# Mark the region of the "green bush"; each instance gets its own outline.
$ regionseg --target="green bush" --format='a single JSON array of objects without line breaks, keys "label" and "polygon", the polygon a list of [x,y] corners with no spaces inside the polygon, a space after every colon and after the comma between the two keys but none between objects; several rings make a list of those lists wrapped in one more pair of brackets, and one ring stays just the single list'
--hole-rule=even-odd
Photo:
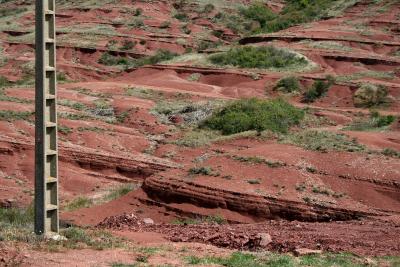
[{"label": "green bush", "polygon": [[391,148],[386,148],[380,152],[384,155],[389,157],[400,158],[400,151],[397,151]]},{"label": "green bush", "polygon": [[101,64],[108,66],[121,65],[127,65],[128,63],[128,59],[126,58],[121,57],[112,55],[108,52],[104,53],[103,53],[98,62]]},{"label": "green bush", "polygon": [[233,102],[218,112],[214,113],[210,118],[203,122],[201,126],[216,130],[220,130],[224,135],[228,135],[251,130],[261,131],[268,130],[275,132],[284,133],[288,131],[289,127],[299,124],[304,117],[304,113],[302,110],[298,109],[281,99],[269,100],[261,100],[253,98],[251,99],[244,99]]},{"label": "green bush", "polygon": [[189,174],[196,175],[213,176],[219,176],[219,173],[215,172],[211,167],[194,167],[188,170]]},{"label": "green bush", "polygon": [[357,107],[371,107],[379,105],[385,103],[387,100],[388,91],[386,87],[383,85],[377,85],[366,83],[362,84],[361,84],[354,94],[353,99],[354,105]]},{"label": "green bush", "polygon": [[0,88],[6,87],[10,85],[10,83],[7,78],[3,77],[5,76],[0,76]]},{"label": "green bush", "polygon": [[134,12],[134,16],[139,16],[143,14],[143,9],[139,8],[137,8]]},{"label": "green bush", "polygon": [[322,97],[328,92],[330,88],[334,83],[334,79],[330,76],[327,76],[326,81],[320,80],[316,80],[308,91],[305,92],[303,96],[302,102],[307,103],[311,103],[315,101],[317,99]]},{"label": "green bush", "polygon": [[207,13],[205,14],[212,12],[215,8],[216,7],[212,4],[206,4],[202,10],[201,9],[201,13]]},{"label": "green bush", "polygon": [[269,10],[265,7],[263,8],[261,3],[250,9],[248,17],[260,22],[262,26],[261,32],[274,32],[282,30],[298,24],[310,22],[322,16],[328,9],[334,5],[338,1],[332,0],[287,0],[284,8],[279,15],[275,15],[271,14],[272,12],[265,11],[264,9]]},{"label": "green bush", "polygon": [[231,65],[242,68],[261,68],[265,69],[270,68],[286,68],[291,67],[296,65],[301,66],[306,66],[308,63],[306,59],[292,52],[282,49],[271,46],[254,47],[250,46],[242,46],[244,47],[233,48],[226,52],[212,55],[209,58],[212,63],[219,65]]},{"label": "green bush", "polygon": [[181,21],[187,21],[189,20],[189,16],[188,18],[187,14],[183,13],[178,13],[174,15],[174,19],[175,18]]},{"label": "green bush", "polygon": [[168,50],[158,50],[155,55],[136,59],[123,57],[119,56],[115,56],[109,53],[108,52],[103,54],[99,60],[99,63],[104,65],[111,66],[120,65],[124,65],[128,67],[138,67],[146,65],[151,65],[156,64],[162,61],[169,60],[178,55]]},{"label": "green bush", "polygon": [[123,50],[130,50],[135,47],[136,44],[137,43],[130,40],[124,40],[122,45],[120,49]]},{"label": "green bush", "polygon": [[242,14],[243,15],[248,19],[250,19],[259,22],[261,27],[265,27],[267,22],[272,20],[276,18],[277,16],[276,14],[272,12],[272,10],[267,7],[264,3],[258,2],[257,3],[253,3],[253,4],[246,8],[243,8],[240,10]]},{"label": "green bush", "polygon": [[285,77],[279,80],[274,88],[274,90],[277,90],[285,93],[289,93],[293,92],[300,91],[301,87],[300,83],[298,78],[293,76],[288,76],[290,77]]},{"label": "green bush", "polygon": [[24,226],[33,223],[34,217],[34,211],[33,206],[29,206],[29,207],[25,209],[13,208],[8,209],[2,208],[0,208],[0,225],[7,224],[7,225],[18,226]]}]

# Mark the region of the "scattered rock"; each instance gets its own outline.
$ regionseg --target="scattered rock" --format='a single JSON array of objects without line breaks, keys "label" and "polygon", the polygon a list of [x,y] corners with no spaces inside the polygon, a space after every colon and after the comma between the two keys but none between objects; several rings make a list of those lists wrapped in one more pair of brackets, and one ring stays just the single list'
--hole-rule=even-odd
[{"label": "scattered rock", "polygon": [[259,244],[258,244],[259,246],[264,248],[268,246],[272,241],[272,236],[271,238],[270,234],[266,233],[260,233],[256,235],[256,238],[259,239]]},{"label": "scattered rock", "polygon": [[299,256],[311,255],[322,254],[322,250],[315,250],[304,248],[299,248],[295,249],[293,253],[294,253],[294,255],[298,257]]},{"label": "scattered rock", "polygon": [[65,241],[69,240],[65,237],[61,235],[57,234],[55,235],[49,236],[48,240],[49,239],[56,241]]},{"label": "scattered rock", "polygon": [[169,117],[169,121],[175,124],[180,124],[184,122],[184,120],[181,116],[177,115],[173,115]]},{"label": "scattered rock", "polygon": [[365,258],[364,263],[365,265],[370,266],[376,266],[377,264],[378,263],[374,260],[370,258]]},{"label": "scattered rock", "polygon": [[0,200],[0,207],[2,208],[9,209],[15,207],[16,207],[16,201],[13,199],[2,199],[4,200]]},{"label": "scattered rock", "polygon": [[154,221],[150,218],[147,218],[143,219],[144,224],[149,225],[153,225],[154,223]]},{"label": "scattered rock", "polygon": [[142,224],[139,219],[135,214],[125,214],[127,213],[120,215],[116,216],[112,216],[107,218],[103,221],[96,226],[100,228],[113,229],[131,228],[135,229],[139,227]]}]

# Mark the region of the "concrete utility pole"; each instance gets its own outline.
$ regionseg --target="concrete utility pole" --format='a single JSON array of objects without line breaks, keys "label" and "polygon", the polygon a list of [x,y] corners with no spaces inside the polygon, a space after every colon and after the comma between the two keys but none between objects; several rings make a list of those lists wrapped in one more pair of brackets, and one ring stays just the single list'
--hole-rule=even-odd
[{"label": "concrete utility pole", "polygon": [[56,46],[55,39],[56,35],[55,30],[55,0],[36,0],[36,79],[35,88],[36,92],[35,101],[36,116],[35,131],[36,131],[35,138],[35,233],[39,235],[49,235],[58,233],[59,229],[58,198],[58,170],[57,125],[56,90]]}]

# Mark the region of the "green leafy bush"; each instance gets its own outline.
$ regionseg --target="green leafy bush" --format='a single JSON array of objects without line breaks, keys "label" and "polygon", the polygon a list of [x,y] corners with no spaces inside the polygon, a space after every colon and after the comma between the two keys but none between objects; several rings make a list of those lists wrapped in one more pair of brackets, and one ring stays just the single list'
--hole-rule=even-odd
[{"label": "green leafy bush", "polygon": [[249,19],[259,22],[261,27],[265,27],[267,22],[272,20],[276,18],[277,16],[276,14],[272,12],[272,10],[268,8],[265,4],[260,2],[256,2],[246,8],[242,8],[241,11],[242,15]]},{"label": "green leafy bush", "polygon": [[276,85],[274,89],[285,93],[289,93],[299,91],[301,88],[301,86],[298,78],[293,76],[288,76],[290,77],[285,77],[279,80]]},{"label": "green leafy bush", "polygon": [[174,15],[174,19],[175,18],[181,21],[187,21],[189,20],[189,16],[188,18],[187,14],[183,13],[178,13]]},{"label": "green leafy bush", "polygon": [[320,80],[316,80],[313,84],[309,90],[304,93],[302,101],[305,103],[311,103],[315,101],[316,99],[320,98],[326,94],[330,88],[334,83],[334,81],[333,77],[329,76],[325,80],[327,81]]},{"label": "green leafy bush", "polygon": [[203,122],[201,126],[216,130],[220,130],[224,135],[228,135],[251,130],[255,130],[259,132],[266,130],[280,133],[284,133],[288,131],[289,127],[299,124],[304,117],[304,113],[302,110],[298,109],[281,99],[269,100],[262,100],[254,98],[250,99],[244,99],[233,102],[218,112],[214,113],[210,118]]},{"label": "green leafy bush", "polygon": [[261,68],[265,69],[272,68],[286,68],[291,67],[296,65],[301,66],[306,66],[308,63],[306,59],[292,52],[282,49],[271,46],[254,47],[250,46],[244,46],[231,49],[229,51],[212,55],[209,58],[212,63],[219,65],[231,65],[242,68]]}]

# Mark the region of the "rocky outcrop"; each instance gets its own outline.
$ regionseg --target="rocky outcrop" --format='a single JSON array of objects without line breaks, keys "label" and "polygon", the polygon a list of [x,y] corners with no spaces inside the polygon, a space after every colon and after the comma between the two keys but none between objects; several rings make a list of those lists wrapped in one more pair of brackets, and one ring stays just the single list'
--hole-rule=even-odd
[{"label": "rocky outcrop", "polygon": [[277,198],[231,191],[202,185],[192,182],[171,178],[162,178],[153,176],[146,179],[143,185],[143,189],[152,200],[165,203],[189,203],[200,207],[211,208],[220,208],[238,212],[246,216],[254,217],[260,220],[275,219],[279,219],[306,221],[342,221],[356,219],[376,214],[338,207],[328,207],[316,204],[310,205],[304,203]]}]

